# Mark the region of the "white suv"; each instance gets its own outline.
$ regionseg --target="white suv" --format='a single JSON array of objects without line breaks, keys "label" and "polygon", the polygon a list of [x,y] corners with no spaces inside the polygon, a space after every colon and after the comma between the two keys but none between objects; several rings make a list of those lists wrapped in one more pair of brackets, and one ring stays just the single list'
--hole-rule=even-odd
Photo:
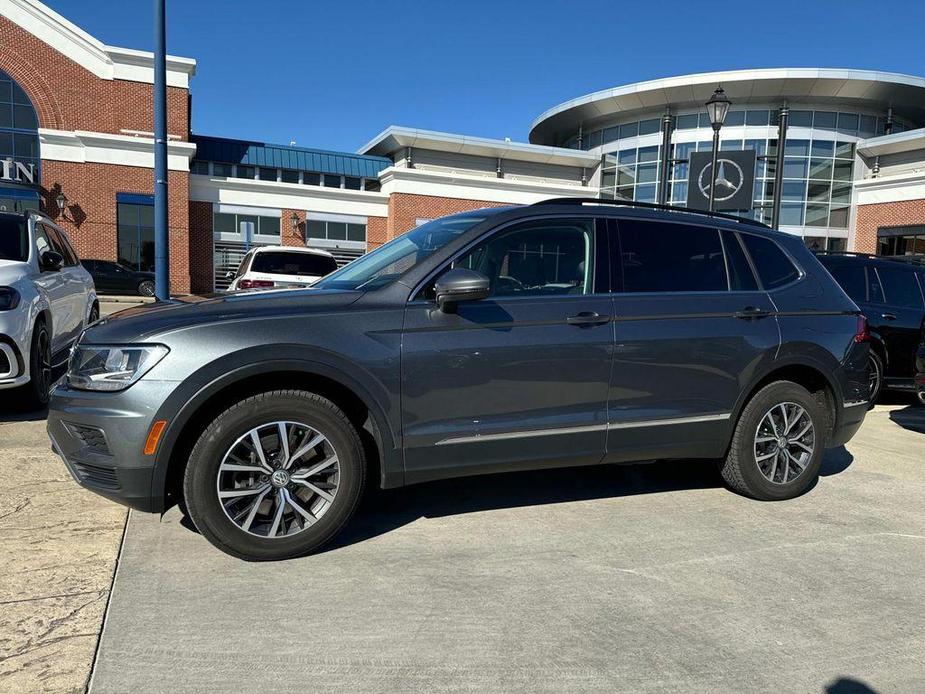
[{"label": "white suv", "polygon": [[251,249],[242,260],[228,290],[303,287],[309,286],[319,279],[337,269],[337,264],[333,255],[324,250],[295,246],[263,246]]},{"label": "white suv", "polygon": [[0,390],[22,387],[22,394],[30,405],[41,406],[47,403],[53,367],[66,361],[70,348],[87,325],[99,318],[99,307],[93,281],[80,262],[65,233],[46,217],[36,212],[20,213],[0,212]]}]

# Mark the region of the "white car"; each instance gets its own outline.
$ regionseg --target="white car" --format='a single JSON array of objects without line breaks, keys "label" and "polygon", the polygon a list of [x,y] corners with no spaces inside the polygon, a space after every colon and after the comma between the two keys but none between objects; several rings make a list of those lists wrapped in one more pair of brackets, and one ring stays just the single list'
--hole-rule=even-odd
[{"label": "white car", "polygon": [[[17,213],[0,212],[0,400],[12,403],[17,396],[34,407],[47,404],[53,368],[67,360],[70,349],[87,325],[99,318],[99,306],[92,278],[82,266],[67,237],[51,220],[37,212]],[[21,391],[7,390],[21,387]]]},{"label": "white car", "polygon": [[247,289],[300,287],[307,287],[338,268],[334,256],[324,250],[293,246],[263,246],[251,249],[242,260],[228,290],[233,291]]}]

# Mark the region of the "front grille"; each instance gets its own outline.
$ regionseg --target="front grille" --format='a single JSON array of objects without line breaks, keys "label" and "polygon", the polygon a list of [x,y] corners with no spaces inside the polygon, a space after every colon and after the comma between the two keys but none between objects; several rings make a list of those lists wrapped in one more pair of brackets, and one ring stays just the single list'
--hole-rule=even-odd
[{"label": "front grille", "polygon": [[81,481],[89,486],[115,490],[119,490],[119,485],[115,470],[112,468],[81,462],[72,462],[73,466]]},{"label": "front grille", "polygon": [[111,455],[105,435],[103,431],[96,427],[65,422],[64,425],[70,434],[87,448],[92,451],[104,455]]}]

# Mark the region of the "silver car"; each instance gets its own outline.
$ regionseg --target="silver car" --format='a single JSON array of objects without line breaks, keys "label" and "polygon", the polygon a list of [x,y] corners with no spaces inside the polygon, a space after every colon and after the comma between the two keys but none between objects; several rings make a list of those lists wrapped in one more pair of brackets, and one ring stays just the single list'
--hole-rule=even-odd
[{"label": "silver car", "polygon": [[8,389],[17,388],[29,405],[42,406],[47,403],[53,367],[66,361],[69,351],[86,326],[99,318],[99,306],[92,278],[82,266],[66,234],[49,219],[38,212],[18,213],[0,212],[0,394],[5,401],[13,396]]}]

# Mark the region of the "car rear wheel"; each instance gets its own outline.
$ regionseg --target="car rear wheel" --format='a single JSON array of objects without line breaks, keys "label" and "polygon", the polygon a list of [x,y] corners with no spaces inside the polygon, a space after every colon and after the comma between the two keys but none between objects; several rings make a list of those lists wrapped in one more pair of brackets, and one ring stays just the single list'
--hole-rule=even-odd
[{"label": "car rear wheel", "polygon": [[139,295],[146,297],[151,297],[155,295],[155,285],[154,281],[150,280],[144,280],[140,282],[137,288]]},{"label": "car rear wheel", "polygon": [[778,381],[765,386],[746,405],[737,423],[730,449],[721,468],[722,477],[733,490],[750,497],[762,500],[783,500],[801,495],[813,486],[817,480],[827,437],[827,420],[817,400],[803,386],[787,381]]},{"label": "car rear wheel", "polygon": [[358,433],[341,410],[325,398],[302,390],[271,391],[245,399],[222,413],[205,429],[192,451],[184,479],[184,496],[188,513],[201,534],[222,551],[245,560],[278,560],[300,556],[316,550],[333,538],[352,517],[365,485],[365,461]]},{"label": "car rear wheel", "polygon": [[869,357],[869,402],[871,406],[875,405],[882,389],[883,377],[883,362],[877,354],[871,351]]}]

